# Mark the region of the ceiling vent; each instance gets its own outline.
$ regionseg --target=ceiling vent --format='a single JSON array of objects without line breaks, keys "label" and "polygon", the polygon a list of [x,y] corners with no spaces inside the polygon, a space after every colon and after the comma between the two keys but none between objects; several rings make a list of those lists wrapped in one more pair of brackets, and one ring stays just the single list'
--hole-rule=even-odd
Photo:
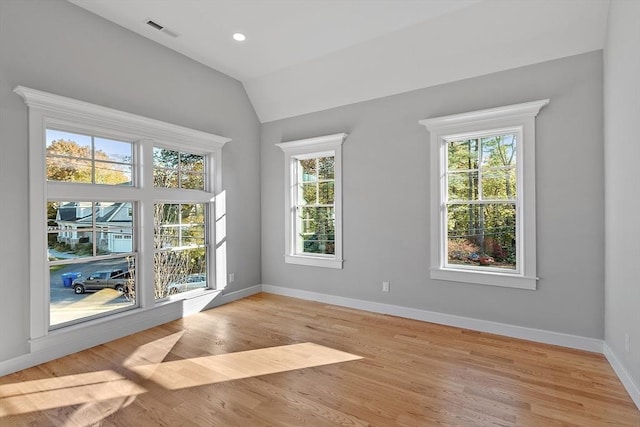
[{"label": "ceiling vent", "polygon": [[150,19],[145,20],[146,24],[155,29],[173,38],[175,38],[179,37],[179,34]]}]

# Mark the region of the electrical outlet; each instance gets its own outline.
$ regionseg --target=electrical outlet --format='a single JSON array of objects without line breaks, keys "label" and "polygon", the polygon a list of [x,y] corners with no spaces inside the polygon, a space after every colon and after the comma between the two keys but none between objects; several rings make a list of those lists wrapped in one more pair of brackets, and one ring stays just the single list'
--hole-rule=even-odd
[{"label": "electrical outlet", "polygon": [[385,292],[390,292],[390,282],[386,281],[385,281],[383,282],[382,283],[382,291]]},{"label": "electrical outlet", "polygon": [[626,352],[629,352],[630,350],[630,338],[628,333],[625,333],[624,336],[624,343]]},{"label": "electrical outlet", "polygon": [[235,280],[235,273],[230,273],[229,275],[229,279],[228,281],[229,283],[233,283]]}]

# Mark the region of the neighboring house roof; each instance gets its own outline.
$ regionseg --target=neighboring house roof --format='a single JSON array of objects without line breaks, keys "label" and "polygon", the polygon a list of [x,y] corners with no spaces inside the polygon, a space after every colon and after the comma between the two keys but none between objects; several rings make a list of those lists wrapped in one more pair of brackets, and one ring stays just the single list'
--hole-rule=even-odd
[{"label": "neighboring house roof", "polygon": [[[128,208],[127,203],[114,203],[104,210],[104,206],[97,205],[93,212],[96,214],[96,223],[100,224],[109,223],[131,223],[132,219],[127,210]],[[60,205],[57,212],[56,222],[65,222],[90,224],[92,220],[92,214],[90,213],[83,216],[77,216],[78,210],[78,206],[76,202],[70,202]],[[102,215],[97,214],[102,213]]]}]

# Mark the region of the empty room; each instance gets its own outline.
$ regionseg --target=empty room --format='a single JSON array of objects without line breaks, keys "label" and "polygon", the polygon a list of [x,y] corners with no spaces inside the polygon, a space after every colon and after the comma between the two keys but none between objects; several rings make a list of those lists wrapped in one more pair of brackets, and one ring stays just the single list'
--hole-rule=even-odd
[{"label": "empty room", "polygon": [[0,426],[8,426],[545,426],[640,426],[640,200],[636,159],[640,158],[640,0],[0,0],[0,193],[3,199],[0,261]]}]

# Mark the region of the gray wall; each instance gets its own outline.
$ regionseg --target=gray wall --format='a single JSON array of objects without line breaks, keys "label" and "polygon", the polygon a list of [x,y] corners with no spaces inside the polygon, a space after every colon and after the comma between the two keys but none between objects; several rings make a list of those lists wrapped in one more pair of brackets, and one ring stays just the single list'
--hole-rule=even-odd
[{"label": "gray wall", "polygon": [[2,238],[0,255],[0,361],[28,353],[29,307],[27,256],[29,237],[26,216],[28,209],[27,109],[22,99],[11,91],[17,84],[232,138],[223,150],[223,186],[227,194],[227,242],[228,272],[235,272],[236,282],[226,289],[232,291],[260,283],[260,245],[259,122],[241,83],[154,43],[62,0],[0,0],[0,193],[2,200],[0,219]]},{"label": "gray wall", "polygon": [[[605,99],[605,178],[606,200],[606,310],[606,341],[635,382],[636,388],[640,389],[640,249],[640,222],[637,214],[640,209],[640,176],[638,172],[638,160],[640,156],[640,135],[637,128],[640,117],[640,33],[640,2],[613,1],[611,5],[605,54],[605,75],[604,79]],[[624,342],[625,332],[630,336],[630,351],[626,352]]]},{"label": "gray wall", "polygon": [[[262,186],[262,281],[266,284],[384,303],[602,339],[604,335],[604,273],[602,52],[598,51],[553,61],[264,124],[261,128]],[[535,100],[550,97],[550,105],[542,109],[537,119],[537,245],[539,285],[537,291],[531,291],[431,280],[429,276],[429,170],[428,131],[417,123],[421,119]],[[283,152],[274,143],[338,132],[349,133],[343,147],[343,180],[344,270],[335,270],[284,264]],[[382,280],[391,281],[391,293],[380,292]]]}]

